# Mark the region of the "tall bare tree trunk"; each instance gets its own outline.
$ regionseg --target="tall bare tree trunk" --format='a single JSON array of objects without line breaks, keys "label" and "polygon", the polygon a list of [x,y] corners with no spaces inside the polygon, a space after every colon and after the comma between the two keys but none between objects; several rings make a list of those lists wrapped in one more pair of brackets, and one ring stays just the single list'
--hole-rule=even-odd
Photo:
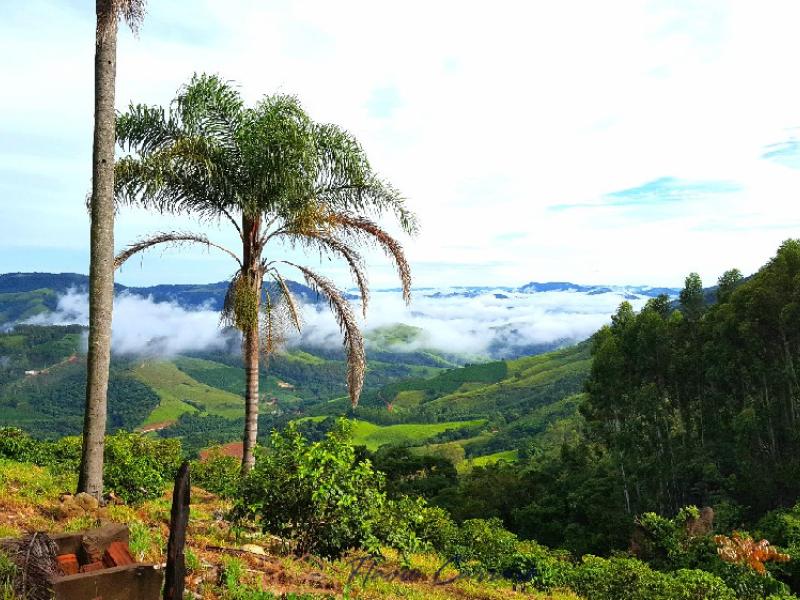
[{"label": "tall bare tree trunk", "polygon": [[96,0],[97,28],[95,63],[95,100],[91,213],[89,295],[90,308],[86,400],[84,420],[82,453],[78,489],[100,498],[103,490],[103,458],[107,416],[107,399],[111,346],[111,333],[114,286],[114,199],[115,91],[117,31],[117,16],[110,0]]},{"label": "tall bare tree trunk", "polygon": [[[259,323],[256,319],[256,323],[247,328],[243,333],[243,356],[246,379],[245,408],[245,426],[243,440],[242,472],[246,475],[253,467],[255,462],[254,451],[257,441],[259,405],[259,378],[260,356]],[[244,216],[242,220],[242,229],[244,242],[243,251],[243,269],[248,282],[257,298],[256,304],[260,315],[262,276],[260,266],[261,252],[259,238],[261,219]]]},{"label": "tall bare tree trunk", "polygon": [[254,450],[257,440],[259,404],[259,334],[258,327],[254,327],[244,333],[243,349],[246,379],[245,412],[245,428],[243,442],[242,472],[246,473],[250,471],[254,465]]}]

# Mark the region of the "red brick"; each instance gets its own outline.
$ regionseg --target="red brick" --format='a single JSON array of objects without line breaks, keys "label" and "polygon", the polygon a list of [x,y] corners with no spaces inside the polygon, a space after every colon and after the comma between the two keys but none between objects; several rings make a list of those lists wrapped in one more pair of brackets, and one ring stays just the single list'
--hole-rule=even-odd
[{"label": "red brick", "polygon": [[134,564],[135,561],[130,553],[128,546],[124,542],[116,541],[110,544],[103,557],[103,564],[107,567],[124,566]]},{"label": "red brick", "polygon": [[97,571],[102,570],[105,568],[102,562],[93,562],[82,566],[80,569],[80,573],[85,573]]},{"label": "red brick", "polygon": [[57,556],[58,565],[61,572],[65,575],[73,575],[79,573],[79,563],[75,554],[66,554]]}]

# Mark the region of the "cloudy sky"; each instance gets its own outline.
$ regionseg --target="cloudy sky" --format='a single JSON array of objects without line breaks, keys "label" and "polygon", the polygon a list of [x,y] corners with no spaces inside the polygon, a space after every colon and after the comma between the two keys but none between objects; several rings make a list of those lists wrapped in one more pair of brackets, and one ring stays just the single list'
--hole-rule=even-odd
[{"label": "cloudy sky", "polygon": [[[709,283],[730,266],[750,273],[771,256],[782,239],[800,235],[800,47],[800,4],[795,1],[682,1],[416,1],[152,0],[138,40],[124,29],[120,36],[117,108],[124,109],[130,101],[166,104],[193,72],[214,72],[239,83],[248,102],[273,92],[297,94],[315,119],[340,124],[359,136],[377,169],[403,191],[422,222],[422,235],[406,242],[418,285],[520,284],[532,280],[679,285],[687,272],[697,270]],[[0,75],[4,89],[0,97],[0,271],[87,271],[88,218],[82,205],[89,187],[92,126],[94,2],[90,0],[30,0],[0,3]],[[118,275],[123,284],[217,281],[230,275],[233,265],[221,256],[183,251],[150,255]],[[118,217],[117,239],[120,246],[149,231],[191,226],[125,209]],[[378,255],[369,260],[375,286],[393,285],[392,271]],[[211,227],[210,235],[232,245],[228,229]],[[345,270],[325,264],[336,280],[345,283]]]}]

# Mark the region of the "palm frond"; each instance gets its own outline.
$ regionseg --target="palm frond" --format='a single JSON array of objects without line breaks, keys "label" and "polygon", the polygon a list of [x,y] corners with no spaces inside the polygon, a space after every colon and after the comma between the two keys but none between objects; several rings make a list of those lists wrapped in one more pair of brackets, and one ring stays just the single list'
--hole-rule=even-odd
[{"label": "palm frond", "polygon": [[359,253],[343,241],[337,238],[324,227],[318,230],[306,229],[300,233],[295,233],[291,230],[281,235],[289,238],[290,243],[319,249],[321,253],[334,255],[344,259],[348,264],[354,282],[359,289],[362,303],[362,313],[365,319],[370,296],[366,270],[363,259]]},{"label": "palm frond", "polygon": [[414,235],[418,230],[418,222],[416,216],[405,206],[405,200],[396,188],[376,175],[370,165],[363,148],[353,135],[335,125],[329,124],[316,124],[315,128],[318,161],[317,166],[316,188],[314,192],[314,198],[330,206],[335,210],[358,213],[365,215],[380,215],[387,211],[394,213],[404,231]]},{"label": "palm frond", "polygon": [[191,213],[204,218],[229,218],[229,214],[241,212],[241,201],[248,179],[243,166],[238,140],[243,113],[242,102],[233,86],[214,76],[195,76],[180,92],[168,111],[161,107],[131,105],[127,112],[117,117],[116,132],[119,145],[125,152],[135,152],[138,156],[128,155],[117,162],[115,173],[115,190],[118,201],[172,213]]},{"label": "palm frond", "polygon": [[297,307],[297,303],[292,293],[289,289],[285,281],[281,275],[277,270],[273,269],[269,272],[280,288],[282,297],[285,302],[291,318],[291,321],[299,333],[302,329],[302,325],[299,312]]},{"label": "palm frond", "polygon": [[209,240],[205,235],[186,232],[164,232],[155,234],[130,245],[116,256],[114,260],[114,269],[118,269],[123,264],[130,258],[135,255],[159,245],[164,244],[172,246],[179,246],[183,244],[202,244],[209,248],[213,247],[224,252],[233,258],[241,267],[241,261],[235,253],[228,249]]},{"label": "palm frond", "polygon": [[245,112],[243,132],[240,141],[242,152],[242,162],[249,177],[248,185],[252,193],[243,200],[246,212],[274,213],[278,212],[289,213],[298,209],[306,199],[313,194],[315,165],[317,151],[313,130],[313,123],[296,97],[285,95],[266,96],[253,108]]},{"label": "palm frond", "polygon": [[118,203],[138,206],[163,213],[180,214],[191,214],[202,220],[216,220],[228,214],[238,212],[237,191],[228,178],[221,175],[217,167],[207,168],[207,163],[184,160],[175,160],[164,151],[144,157],[125,156],[115,163],[115,197]]},{"label": "palm frond", "polygon": [[398,241],[374,222],[361,216],[356,216],[345,213],[336,213],[331,217],[340,232],[363,241],[375,243],[393,260],[396,266],[401,284],[404,301],[408,304],[411,300],[411,286],[412,282],[411,269],[401,245]]},{"label": "palm frond", "polygon": [[123,18],[133,33],[137,34],[144,17],[146,10],[146,4],[144,0],[105,0],[97,3],[97,15],[98,19],[97,36],[97,40],[100,41],[110,34],[112,27],[116,29],[119,18]]},{"label": "palm frond", "polygon": [[340,290],[328,279],[301,265],[285,261],[280,261],[298,269],[304,276],[306,283],[314,290],[321,294],[326,298],[343,335],[343,344],[346,350],[348,367],[347,376],[348,390],[352,406],[357,406],[364,381],[366,362],[363,337],[360,331],[351,305],[343,296]]}]

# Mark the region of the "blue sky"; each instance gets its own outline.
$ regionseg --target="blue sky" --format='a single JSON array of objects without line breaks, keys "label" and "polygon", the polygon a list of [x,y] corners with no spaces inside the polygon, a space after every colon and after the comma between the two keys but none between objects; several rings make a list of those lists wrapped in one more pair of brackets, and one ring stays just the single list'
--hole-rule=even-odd
[{"label": "blue sky", "polygon": [[[800,6],[795,1],[583,1],[544,2],[410,1],[399,3],[352,1],[152,0],[139,39],[121,31],[117,105],[121,110],[131,101],[165,104],[194,71],[216,72],[239,83],[248,101],[273,92],[297,94],[315,119],[339,123],[360,137],[377,169],[403,191],[422,221],[422,235],[406,242],[418,285],[520,284],[532,280],[679,285],[687,272],[697,270],[708,283],[733,265],[749,273],[767,260],[785,237],[800,236],[800,36],[796,35]],[[30,0],[0,7],[0,76],[6,84],[0,98],[0,271],[88,271],[88,220],[84,207],[90,174],[94,1]],[[229,276],[234,265],[215,253],[183,252],[152,253],[118,275],[127,284],[216,281]],[[195,224],[123,209],[115,232],[120,247],[151,231],[197,228]],[[395,286],[392,271],[377,254],[369,259],[375,286]],[[206,231],[224,243],[235,243],[225,226]],[[324,270],[346,285],[346,269],[325,263]]]}]

